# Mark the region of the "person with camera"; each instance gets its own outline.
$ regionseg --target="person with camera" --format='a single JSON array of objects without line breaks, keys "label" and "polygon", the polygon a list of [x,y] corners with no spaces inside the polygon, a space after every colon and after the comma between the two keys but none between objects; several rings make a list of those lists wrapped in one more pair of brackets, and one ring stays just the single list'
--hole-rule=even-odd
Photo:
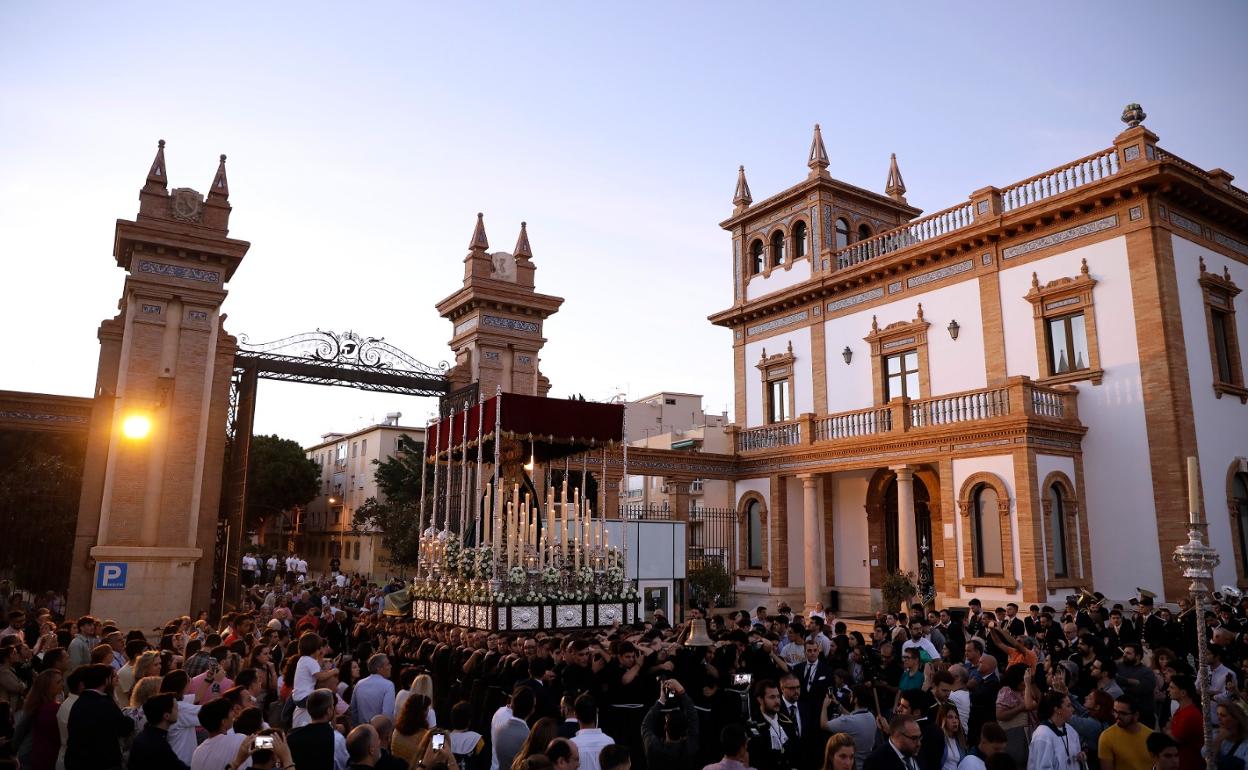
[{"label": "person with camera", "polygon": [[774,680],[762,680],[755,684],[753,691],[757,715],[747,726],[751,736],[749,742],[749,754],[758,770],[791,770],[798,767],[800,747],[795,720],[781,710],[782,700],[779,687]]},{"label": "person with camera", "polygon": [[[874,698],[872,687],[864,684],[855,686],[851,692],[849,708],[844,707],[833,697],[830,690],[825,692],[820,713],[820,727],[827,733],[845,733],[853,737],[855,770],[862,770],[865,760],[875,748],[877,729],[876,718],[863,704]],[[839,716],[829,719],[829,711],[839,712]]]},{"label": "person with camera", "polygon": [[659,683],[659,698],[646,713],[641,726],[641,735],[646,767],[674,770],[691,770],[696,766],[695,759],[697,755],[699,742],[699,717],[693,701],[680,683],[673,678]]}]

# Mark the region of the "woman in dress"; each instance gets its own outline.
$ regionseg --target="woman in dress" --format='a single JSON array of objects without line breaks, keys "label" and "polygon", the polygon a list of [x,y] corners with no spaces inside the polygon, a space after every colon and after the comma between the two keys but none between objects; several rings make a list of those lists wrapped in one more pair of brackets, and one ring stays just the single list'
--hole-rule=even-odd
[{"label": "woman in dress", "polygon": [[422,739],[430,732],[427,717],[431,703],[427,696],[413,694],[404,703],[397,717],[391,741],[392,754],[410,765],[415,764]]},{"label": "woman in dress", "polygon": [[997,696],[995,708],[996,720],[1007,736],[1007,744],[1006,751],[1020,767],[1027,764],[1029,731],[1028,730],[1028,716],[1025,699],[1025,692],[1027,665],[1019,663],[1007,668],[1001,680],[1001,687]]},{"label": "woman in dress", "polygon": [[23,770],[54,770],[60,747],[60,734],[57,716],[63,693],[63,678],[60,670],[50,669],[42,672],[35,678],[15,721],[17,726],[13,741],[18,748],[17,754]]}]

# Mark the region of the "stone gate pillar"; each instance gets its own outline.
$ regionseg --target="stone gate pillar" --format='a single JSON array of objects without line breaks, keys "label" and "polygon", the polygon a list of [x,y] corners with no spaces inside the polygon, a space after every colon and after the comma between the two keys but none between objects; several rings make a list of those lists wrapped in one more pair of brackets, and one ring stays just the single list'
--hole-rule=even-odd
[{"label": "stone gate pillar", "polygon": [[70,584],[69,614],[86,612],[146,631],[173,617],[209,608],[215,538],[220,498],[229,384],[236,342],[222,327],[221,305],[226,295],[225,287],[250,245],[227,237],[230,208],[223,155],[207,197],[189,188],[167,189],[163,140],[140,194],[140,209],[135,221],[117,220],[113,256],[127,273],[117,316],[100,325],[101,355]]}]

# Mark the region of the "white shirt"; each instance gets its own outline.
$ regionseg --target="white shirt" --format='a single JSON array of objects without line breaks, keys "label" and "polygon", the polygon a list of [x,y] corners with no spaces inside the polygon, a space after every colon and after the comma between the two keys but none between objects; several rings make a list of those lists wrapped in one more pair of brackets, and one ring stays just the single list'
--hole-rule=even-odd
[{"label": "white shirt", "polygon": [[771,743],[771,748],[776,751],[782,751],[787,740],[787,736],[779,722],[778,716],[770,717],[765,714],[762,714],[763,721],[767,724]]},{"label": "white shirt", "polygon": [[580,770],[601,770],[599,754],[604,747],[615,743],[613,739],[597,728],[581,728],[571,740],[576,744],[580,755]]},{"label": "white shirt", "polygon": [[64,760],[67,746],[68,728],[68,721],[73,704],[75,703],[79,696],[75,694],[69,694],[64,700],[58,710],[57,717],[58,725],[60,733],[60,748],[58,753],[57,766],[57,770],[64,770]]},{"label": "white shirt", "polygon": [[304,559],[299,559],[297,563],[297,572],[300,574],[307,574],[307,563]]},{"label": "white shirt", "polygon": [[292,689],[292,697],[297,701],[307,698],[316,688],[316,674],[321,672],[321,665],[312,656],[301,656],[297,662]]},{"label": "white shirt", "polygon": [[967,753],[958,764],[958,770],[986,770],[986,765],[979,756]]},{"label": "white shirt", "polygon": [[[502,726],[513,717],[513,713],[509,705],[504,705],[497,710],[491,720],[490,729],[491,736],[495,735]],[[496,747],[491,740],[491,770],[499,770],[499,760],[496,751]],[[396,698],[396,713],[398,713],[400,708],[400,697],[404,700],[411,694],[410,691],[405,690],[400,692]]]},{"label": "white shirt", "polygon": [[917,647],[928,655],[929,660],[940,660],[940,655],[934,645],[928,637],[925,636],[916,641],[909,639],[904,642],[902,646],[903,652],[911,648]]},{"label": "white shirt", "polygon": [[[219,770],[232,761],[236,754],[240,745],[247,740],[248,735],[232,734],[221,734],[207,739],[194,750],[190,766],[191,770]],[[251,761],[249,757],[239,767],[248,769],[251,765]]]},{"label": "white shirt", "polygon": [[1070,725],[1066,725],[1064,737],[1058,735],[1044,723],[1034,731],[1030,745],[1027,766],[1027,770],[1079,770],[1079,762],[1076,757],[1082,750],[1080,738],[1077,731]]},{"label": "white shirt", "polygon": [[964,732],[969,730],[969,715],[971,707],[971,701],[969,691],[965,690],[955,690],[950,693],[948,700],[956,706],[962,726]]},{"label": "white shirt", "polygon": [[[187,695],[178,704],[178,720],[168,729],[168,739],[171,746],[181,761],[188,765],[191,764],[197,745],[196,729],[199,725],[198,717],[201,706],[193,703],[194,695]],[[232,756],[222,761],[221,767],[232,758]]]}]

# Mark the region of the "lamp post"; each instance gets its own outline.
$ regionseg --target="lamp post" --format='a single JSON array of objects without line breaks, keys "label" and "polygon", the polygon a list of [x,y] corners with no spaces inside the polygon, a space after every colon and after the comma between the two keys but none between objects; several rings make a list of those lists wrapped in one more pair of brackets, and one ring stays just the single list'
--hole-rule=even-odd
[{"label": "lamp post", "polygon": [[[1213,728],[1209,716],[1212,697],[1210,690],[1210,672],[1208,664],[1205,618],[1205,604],[1209,591],[1208,581],[1213,580],[1213,571],[1221,561],[1217,550],[1204,543],[1204,531],[1207,525],[1200,514],[1198,470],[1196,457],[1188,457],[1189,509],[1190,507],[1188,542],[1177,546],[1172,559],[1181,568],[1183,577],[1191,580],[1189,590],[1196,615],[1197,649],[1198,661],[1197,679],[1201,703],[1202,719],[1205,747],[1212,747]],[[1213,752],[1209,752],[1206,761],[1208,770],[1214,770],[1216,757]]]}]

